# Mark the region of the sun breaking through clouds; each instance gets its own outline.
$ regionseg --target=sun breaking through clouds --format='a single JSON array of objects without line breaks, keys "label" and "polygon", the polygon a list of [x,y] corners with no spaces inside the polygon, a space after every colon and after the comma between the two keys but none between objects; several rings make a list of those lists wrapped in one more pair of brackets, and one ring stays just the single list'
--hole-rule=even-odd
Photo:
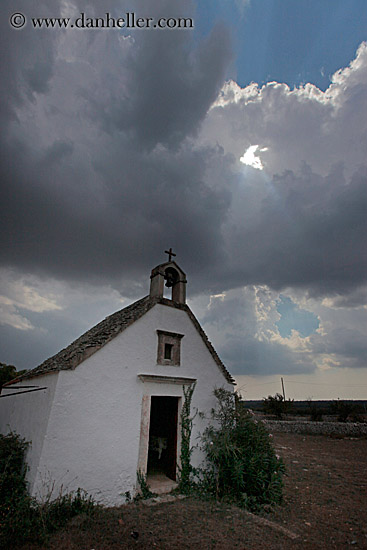
[{"label": "sun breaking through clouds", "polygon": [[255,156],[256,151],[263,152],[267,151],[267,147],[259,149],[259,145],[252,145],[248,147],[248,148],[240,159],[240,161],[244,164],[252,167],[259,170],[263,170],[264,166],[263,165],[260,157],[256,155]]}]

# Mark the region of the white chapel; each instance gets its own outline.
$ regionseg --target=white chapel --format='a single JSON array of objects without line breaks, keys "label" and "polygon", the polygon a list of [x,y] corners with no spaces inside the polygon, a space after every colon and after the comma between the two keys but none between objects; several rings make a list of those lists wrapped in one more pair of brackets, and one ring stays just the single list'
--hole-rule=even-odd
[{"label": "white chapel", "polygon": [[[234,381],[221,361],[193,313],[186,303],[186,275],[172,258],[173,254],[170,248],[168,261],[152,269],[149,295],[114,313],[92,328],[67,347],[18,379],[13,380],[4,386],[0,398],[0,430],[4,435],[12,430],[31,442],[27,455],[29,488],[32,495],[41,500],[53,488],[55,498],[62,491],[67,492],[82,488],[98,502],[110,506],[122,504],[128,492],[133,496],[137,488],[137,471],[141,471],[152,484],[159,479],[162,488],[174,486],[179,471],[181,446],[180,415],[186,387],[195,385],[191,407],[192,411],[208,412],[215,404],[213,389],[222,387],[233,391]],[[196,446],[198,435],[205,429],[205,420],[198,413],[194,418],[190,444]],[[195,448],[192,455],[192,466],[197,466],[204,460],[200,450]],[[164,284],[172,291],[171,299],[164,298]]]}]

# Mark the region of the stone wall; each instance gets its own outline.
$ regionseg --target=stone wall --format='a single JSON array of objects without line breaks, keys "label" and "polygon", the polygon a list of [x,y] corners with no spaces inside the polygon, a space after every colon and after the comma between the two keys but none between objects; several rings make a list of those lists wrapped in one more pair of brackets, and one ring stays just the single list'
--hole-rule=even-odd
[{"label": "stone wall", "polygon": [[262,420],[265,426],[269,432],[279,432],[304,434],[323,435],[340,435],[356,437],[367,436],[367,423],[337,422],[327,422],[305,421],[288,421],[284,420],[280,421],[274,420]]}]

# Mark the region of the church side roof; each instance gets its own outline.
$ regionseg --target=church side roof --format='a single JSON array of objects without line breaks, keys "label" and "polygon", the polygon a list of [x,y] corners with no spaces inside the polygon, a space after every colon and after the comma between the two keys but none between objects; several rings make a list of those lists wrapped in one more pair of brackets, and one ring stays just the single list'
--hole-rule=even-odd
[{"label": "church side roof", "polygon": [[33,369],[29,371],[20,377],[11,381],[12,383],[22,380],[62,370],[69,370],[73,369],[86,359],[105,345],[120,333],[146,313],[156,302],[151,300],[149,295],[139,300],[107,317],[102,321],[86,332],[68,346]]},{"label": "church side roof", "polygon": [[234,384],[234,380],[220,359],[206,335],[200,324],[190,309],[186,304],[178,304],[169,300],[164,298],[156,299],[147,296],[139,300],[109,316],[82,335],[68,346],[33,369],[21,376],[12,380],[6,385],[10,385],[19,381],[63,370],[72,370],[89,357],[100,349],[128,327],[149,311],[152,307],[158,303],[186,311],[202,339],[207,348],[228,382]]}]

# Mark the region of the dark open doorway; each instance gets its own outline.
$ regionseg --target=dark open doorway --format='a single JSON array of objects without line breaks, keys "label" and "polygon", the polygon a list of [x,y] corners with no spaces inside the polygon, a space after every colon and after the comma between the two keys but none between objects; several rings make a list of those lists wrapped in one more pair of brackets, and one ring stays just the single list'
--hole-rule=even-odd
[{"label": "dark open doorway", "polygon": [[176,477],[177,436],[178,404],[178,397],[161,397],[151,396],[151,403],[149,441],[148,464],[147,471],[148,475],[163,474],[175,481]]}]

